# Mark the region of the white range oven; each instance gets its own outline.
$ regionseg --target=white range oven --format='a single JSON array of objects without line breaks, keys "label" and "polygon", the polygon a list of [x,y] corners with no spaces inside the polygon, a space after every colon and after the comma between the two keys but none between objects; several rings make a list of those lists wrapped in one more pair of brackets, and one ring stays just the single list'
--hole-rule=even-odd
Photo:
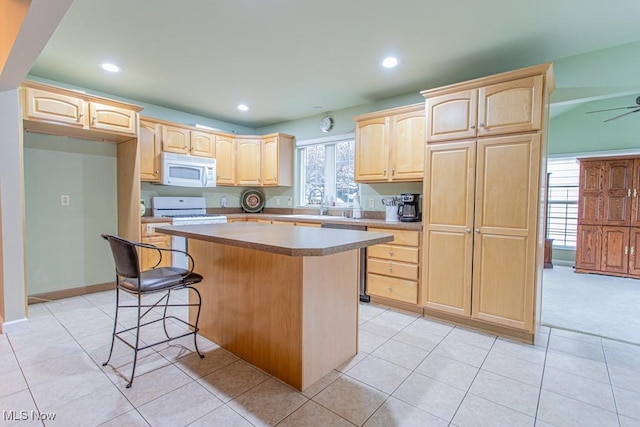
[{"label": "white range oven", "polygon": [[[164,217],[171,219],[172,225],[179,226],[185,225],[206,224],[227,223],[227,217],[223,215],[206,213],[206,205],[204,197],[152,197],[152,208],[153,216],[158,217]],[[188,259],[185,255],[173,252],[172,257],[172,264],[177,267],[188,268]],[[184,251],[187,251],[187,239],[183,237],[172,236],[172,248]]]}]

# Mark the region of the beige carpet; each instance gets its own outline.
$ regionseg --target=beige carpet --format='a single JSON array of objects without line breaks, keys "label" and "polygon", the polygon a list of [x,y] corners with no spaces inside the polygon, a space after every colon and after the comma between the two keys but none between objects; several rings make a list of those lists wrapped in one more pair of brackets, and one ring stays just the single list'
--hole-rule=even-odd
[{"label": "beige carpet", "polygon": [[632,343],[640,344],[640,280],[599,275],[574,273],[572,267],[555,265],[553,269],[544,269],[543,289],[542,324],[548,326],[591,334]]}]

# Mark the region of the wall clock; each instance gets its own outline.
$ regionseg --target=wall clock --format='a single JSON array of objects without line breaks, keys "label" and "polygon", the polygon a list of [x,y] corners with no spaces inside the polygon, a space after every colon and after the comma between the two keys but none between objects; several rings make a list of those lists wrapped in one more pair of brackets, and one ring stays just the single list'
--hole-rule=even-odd
[{"label": "wall clock", "polygon": [[334,125],[334,121],[332,117],[330,116],[326,116],[321,119],[320,124],[320,128],[323,132],[327,133],[331,131],[332,130]]}]

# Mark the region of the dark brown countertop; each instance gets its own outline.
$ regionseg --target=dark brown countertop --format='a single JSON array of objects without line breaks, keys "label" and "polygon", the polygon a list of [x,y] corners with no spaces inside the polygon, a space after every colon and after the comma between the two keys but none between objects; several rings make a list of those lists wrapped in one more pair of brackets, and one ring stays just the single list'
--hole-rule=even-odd
[{"label": "dark brown countertop", "polygon": [[324,228],[279,226],[249,222],[239,222],[227,224],[191,225],[164,227],[155,228],[157,232],[210,242],[291,256],[323,256],[347,251],[382,243],[393,241],[393,235],[387,233]]}]

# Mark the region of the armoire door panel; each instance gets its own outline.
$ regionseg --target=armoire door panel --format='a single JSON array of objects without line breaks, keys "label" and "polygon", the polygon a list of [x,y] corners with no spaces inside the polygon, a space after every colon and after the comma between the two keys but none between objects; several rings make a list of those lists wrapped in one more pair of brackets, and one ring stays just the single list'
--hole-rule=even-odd
[{"label": "armoire door panel", "polygon": [[601,265],[602,231],[602,226],[584,225],[578,225],[577,232],[576,257],[576,269],[593,270],[601,270]]},{"label": "armoire door panel", "polygon": [[640,256],[638,255],[638,251],[640,248],[640,228],[630,228],[630,249],[628,269],[629,274],[640,276]]},{"label": "armoire door panel", "polygon": [[604,173],[604,186],[605,194],[604,225],[627,225],[630,223],[631,211],[631,198],[630,189],[632,188],[633,174],[633,160],[611,160],[605,162]]},{"label": "armoire door panel", "polygon": [[579,223],[584,224],[601,225],[603,220],[602,215],[604,207],[603,161],[581,161],[580,165],[578,219]]},{"label": "armoire door panel", "polygon": [[640,159],[634,159],[633,170],[632,193],[631,201],[632,205],[632,211],[630,225],[636,227],[640,227],[640,195],[638,194],[640,191]]},{"label": "armoire door panel", "polygon": [[601,268],[605,271],[619,273],[628,273],[629,244],[629,227],[622,227],[604,226],[602,233],[602,259]]},{"label": "armoire door panel", "polygon": [[495,235],[484,233],[477,233],[474,240],[474,260],[472,317],[508,326],[519,328],[530,328],[532,321],[533,305],[533,288],[532,279],[534,267],[530,259],[534,258],[530,250],[536,250],[531,244],[530,239],[527,235],[517,236]]}]

